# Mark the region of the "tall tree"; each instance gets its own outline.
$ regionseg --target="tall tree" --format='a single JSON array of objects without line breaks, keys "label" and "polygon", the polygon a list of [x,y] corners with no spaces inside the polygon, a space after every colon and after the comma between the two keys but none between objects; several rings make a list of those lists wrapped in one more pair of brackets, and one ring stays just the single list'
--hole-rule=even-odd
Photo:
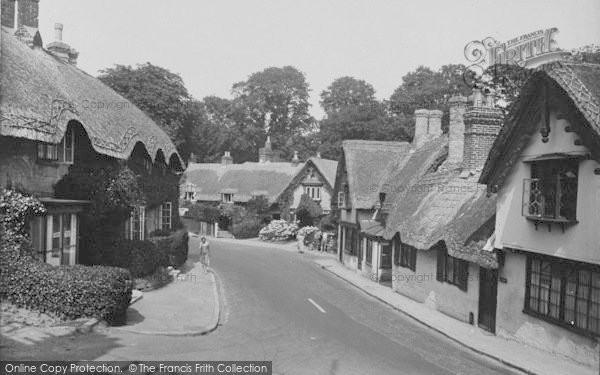
[{"label": "tall tree", "polygon": [[442,66],[437,72],[425,66],[420,66],[414,71],[407,73],[402,79],[402,83],[394,92],[389,99],[391,111],[397,114],[402,113],[406,116],[413,116],[415,110],[420,108],[429,109],[439,109],[444,112],[444,116],[442,120],[442,126],[445,131],[449,123],[448,112],[448,105],[447,101],[451,96],[456,94],[469,95],[472,88],[465,81],[463,74],[467,68],[461,64],[450,64]]},{"label": "tall tree", "polygon": [[321,93],[321,99],[320,103],[326,114],[336,113],[348,106],[368,106],[376,103],[375,92],[373,86],[365,81],[348,76],[344,76],[333,81],[331,85]]},{"label": "tall tree", "polygon": [[286,158],[291,157],[293,150],[280,148],[293,136],[309,133],[315,126],[314,118],[309,114],[309,86],[303,73],[291,66],[286,66],[282,68],[271,67],[259,72],[253,73],[247,80],[234,84],[232,90],[237,116],[242,115],[236,119],[241,131],[247,134],[253,138],[262,131],[265,137],[270,135],[275,148],[282,150]]},{"label": "tall tree", "polygon": [[129,100],[155,121],[170,137],[183,157],[187,159],[192,147],[189,141],[192,123],[186,120],[186,109],[191,99],[181,77],[177,74],[148,62],[144,64],[139,64],[135,67],[122,65],[116,65],[112,68],[101,70],[98,79]]},{"label": "tall tree", "polygon": [[324,157],[335,159],[339,159],[341,155],[341,144],[343,140],[352,139],[379,140],[408,140],[408,133],[404,130],[405,122],[404,116],[396,115],[390,111],[388,103],[378,101],[375,97],[375,91],[372,85],[364,81],[351,77],[342,77],[333,81],[329,87],[321,93],[321,104],[327,116],[320,122],[320,134],[321,144],[320,149]]}]

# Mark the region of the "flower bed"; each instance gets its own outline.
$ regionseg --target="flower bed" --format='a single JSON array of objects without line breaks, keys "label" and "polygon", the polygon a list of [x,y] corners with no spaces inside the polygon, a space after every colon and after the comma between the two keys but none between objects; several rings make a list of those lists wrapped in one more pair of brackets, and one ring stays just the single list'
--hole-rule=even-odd
[{"label": "flower bed", "polygon": [[267,226],[260,230],[259,235],[259,239],[263,241],[287,241],[295,239],[298,229],[298,225],[295,223],[289,223],[284,220],[273,220]]}]

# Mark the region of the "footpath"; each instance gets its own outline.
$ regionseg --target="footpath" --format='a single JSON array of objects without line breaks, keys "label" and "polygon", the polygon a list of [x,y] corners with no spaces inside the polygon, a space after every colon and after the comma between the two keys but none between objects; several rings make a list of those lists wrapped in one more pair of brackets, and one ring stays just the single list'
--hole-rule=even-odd
[{"label": "footpath", "polygon": [[130,306],[127,312],[127,321],[125,325],[112,328],[135,333],[158,335],[180,336],[203,335],[216,329],[219,323],[220,306],[215,274],[210,270],[205,273],[200,262],[198,238],[194,235],[190,235],[188,259],[175,279],[164,287],[144,293],[142,298]]}]

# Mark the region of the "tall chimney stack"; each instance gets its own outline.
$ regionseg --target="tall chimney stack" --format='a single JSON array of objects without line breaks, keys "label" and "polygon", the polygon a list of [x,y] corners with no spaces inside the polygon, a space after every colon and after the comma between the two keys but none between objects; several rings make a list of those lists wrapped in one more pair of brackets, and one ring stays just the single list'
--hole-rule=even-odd
[{"label": "tall chimney stack", "polygon": [[47,49],[56,56],[65,62],[73,65],[77,65],[77,60],[79,53],[73,48],[72,48],[66,43],[62,42],[63,32],[63,23],[55,23],[55,41],[47,45]]},{"label": "tall chimney stack", "polygon": [[221,164],[224,165],[228,165],[233,164],[233,159],[231,155],[230,156],[230,151],[225,151],[224,154],[221,159]]},{"label": "tall chimney stack", "polygon": [[428,138],[428,132],[429,110],[423,109],[416,109],[415,112],[415,131],[413,140],[413,144],[416,149],[420,147],[427,142]]},{"label": "tall chimney stack", "polygon": [[429,138],[432,139],[442,135],[442,126],[441,128],[442,122],[443,112],[440,110],[429,110],[428,132]]},{"label": "tall chimney stack", "polygon": [[464,127],[465,125],[464,138],[463,169],[468,170],[477,174],[481,171],[487,159],[490,150],[494,142],[502,127],[504,118],[501,110],[489,105],[490,101],[484,99],[480,89],[473,89],[473,106],[464,115]]},{"label": "tall chimney stack", "polygon": [[465,128],[463,116],[464,116],[466,109],[467,98],[461,95],[450,97],[449,101],[450,107],[449,113],[450,117],[449,128],[449,151],[446,163],[452,165],[459,165],[463,162],[464,144],[464,136]]}]

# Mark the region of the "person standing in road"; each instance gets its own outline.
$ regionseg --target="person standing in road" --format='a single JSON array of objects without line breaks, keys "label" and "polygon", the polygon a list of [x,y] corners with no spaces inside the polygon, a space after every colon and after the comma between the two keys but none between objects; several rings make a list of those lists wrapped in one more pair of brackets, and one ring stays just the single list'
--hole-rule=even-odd
[{"label": "person standing in road", "polygon": [[210,259],[209,257],[210,253],[210,249],[208,241],[207,242],[206,237],[202,237],[200,243],[200,262],[202,263],[203,269],[205,273],[208,272],[208,269],[210,265]]}]

